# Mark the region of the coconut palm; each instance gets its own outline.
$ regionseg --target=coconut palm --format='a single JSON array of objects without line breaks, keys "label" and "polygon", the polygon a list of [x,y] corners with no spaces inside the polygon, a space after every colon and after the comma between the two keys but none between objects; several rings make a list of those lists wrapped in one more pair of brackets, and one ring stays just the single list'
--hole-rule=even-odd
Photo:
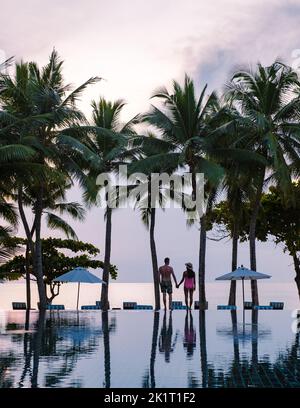
[{"label": "coconut palm", "polygon": [[[65,183],[58,186],[51,182],[44,191],[43,206],[42,214],[45,222],[48,228],[61,231],[66,237],[77,241],[78,238],[74,230],[71,226],[62,216],[66,215],[77,221],[83,221],[85,214],[84,208],[78,202],[66,202],[66,193],[72,186],[72,184],[66,180]],[[30,250],[30,246],[27,239],[25,247],[25,265],[24,269],[26,280],[26,301],[27,307],[30,311],[31,305],[31,292],[30,288],[31,284],[31,273],[35,274],[35,272],[32,268],[32,261],[33,257]],[[34,187],[29,186],[23,191],[22,206],[29,208],[34,212],[35,198],[36,193]],[[3,243],[11,249],[9,253],[10,257],[13,253],[13,249],[18,247],[18,240],[10,240],[9,236],[4,238]],[[35,231],[34,221],[30,228],[31,239],[33,239]],[[11,200],[16,200],[18,197],[18,193],[14,194],[10,192],[9,196]]]},{"label": "coconut palm", "polygon": [[[226,96],[231,101],[240,115],[236,120],[239,126],[243,127],[244,135],[239,142],[243,147],[260,154],[266,159],[266,163],[258,165],[254,174],[255,192],[251,200],[251,214],[249,235],[250,253],[250,266],[252,270],[256,270],[256,228],[257,218],[264,186],[267,181],[274,181],[279,187],[286,198],[291,191],[291,180],[294,172],[299,172],[299,118],[300,86],[296,72],[278,60],[271,65],[267,68],[258,63],[256,71],[246,70],[236,72],[229,83]],[[257,281],[251,281],[253,304],[258,304]]]},{"label": "coconut palm", "polygon": [[[161,169],[170,168],[185,168],[190,172],[192,180],[192,197],[194,201],[197,193],[196,173],[204,173],[208,192],[208,211],[209,213],[215,194],[215,186],[222,176],[223,170],[214,157],[217,153],[214,148],[214,138],[209,137],[219,124],[221,115],[217,98],[214,92],[205,98],[206,85],[202,91],[200,97],[196,98],[193,81],[186,75],[183,88],[174,80],[171,93],[164,87],[154,93],[153,97],[159,98],[163,103],[163,107],[160,109],[153,105],[151,111],[143,116],[143,120],[154,127],[160,132],[162,140],[169,145],[168,153],[163,152],[152,156],[143,161],[144,168],[150,170],[160,165]],[[201,217],[199,263],[199,300],[200,308],[206,308],[205,279],[206,235],[207,224],[205,212]]]},{"label": "coconut palm", "polygon": [[[14,177],[18,186],[18,201],[20,214],[34,260],[35,269],[40,300],[40,306],[43,310],[47,304],[43,275],[41,241],[41,221],[43,210],[43,198],[49,182],[59,183],[67,175],[76,176],[81,183],[85,176],[76,161],[84,155],[89,155],[87,148],[74,137],[74,127],[80,135],[80,125],[84,120],[84,115],[76,108],[76,102],[80,95],[87,85],[95,82],[99,78],[91,78],[73,91],[64,82],[62,74],[62,62],[54,49],[47,64],[41,69],[35,62],[15,64],[15,75],[0,74],[0,101],[2,109],[1,113],[7,123],[2,133],[11,138],[14,152],[20,154],[25,152],[27,156],[33,152],[35,157],[31,159],[28,177],[15,171]],[[35,186],[35,201],[34,210],[35,240],[33,241],[28,224],[22,210],[23,190],[28,185]]]},{"label": "coconut palm", "polygon": [[[151,160],[152,156],[161,155],[163,152],[167,154],[170,147],[168,143],[156,137],[153,133],[149,132],[146,136],[134,136],[134,144],[139,147],[141,157],[131,163],[128,167],[129,173],[132,177],[134,173],[143,173],[146,178],[144,181],[139,181],[136,185],[130,186],[129,190],[137,188],[139,193],[134,207],[140,211],[142,221],[149,231],[151,257],[152,263],[153,280],[154,288],[155,310],[160,310],[160,299],[158,266],[157,253],[155,239],[155,229],[157,213],[157,208],[165,208],[167,201],[171,199],[182,204],[183,197],[184,193],[177,192],[167,183],[166,185],[160,177],[163,172],[171,176],[175,169],[174,167],[165,165],[162,167],[159,161],[156,166],[153,162],[149,170],[145,166],[145,161]],[[158,191],[154,191],[151,187],[151,183],[158,185]],[[153,171],[156,175],[152,175]]]},{"label": "coconut palm", "polygon": [[[93,163],[89,171],[89,182],[86,186],[86,197],[87,201],[97,203],[97,199],[104,186],[97,186],[96,183],[98,175],[105,173],[113,183],[112,174],[118,174],[120,165],[126,165],[135,154],[136,149],[129,146],[130,139],[135,133],[133,127],[135,120],[131,120],[125,124],[121,122],[120,115],[126,103],[122,100],[118,100],[114,102],[107,101],[102,97],[97,101],[92,101],[93,114],[92,117],[92,125],[89,130],[90,136],[87,142],[89,147],[97,157],[96,163]],[[106,197],[105,220],[106,224],[105,239],[105,249],[103,275],[102,279],[106,284],[102,285],[101,294],[101,302],[103,310],[107,310],[109,306],[108,298],[111,248],[112,224],[112,215],[114,204],[112,203],[108,191]]]}]

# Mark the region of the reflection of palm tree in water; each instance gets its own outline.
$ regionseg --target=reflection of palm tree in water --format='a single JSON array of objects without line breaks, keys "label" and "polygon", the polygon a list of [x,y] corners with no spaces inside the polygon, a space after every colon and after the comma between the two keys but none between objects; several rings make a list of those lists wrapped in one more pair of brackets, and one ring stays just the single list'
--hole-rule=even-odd
[{"label": "reflection of palm tree in water", "polygon": [[151,388],[155,388],[156,383],[155,380],[155,373],[154,369],[156,354],[157,345],[157,341],[159,325],[159,313],[155,312],[154,314],[153,328],[152,343],[151,353],[150,364],[150,372]]},{"label": "reflection of palm tree in water", "polygon": [[40,310],[39,315],[36,332],[34,338],[34,342],[33,363],[33,367],[31,381],[31,387],[33,388],[37,388],[38,386],[38,377],[39,363],[41,350],[42,346],[44,330],[45,318],[45,310]]},{"label": "reflection of palm tree in water", "polygon": [[155,388],[156,386],[155,373],[155,365],[157,346],[158,339],[159,325],[159,319],[160,317],[159,312],[155,312],[154,315],[153,325],[152,340],[151,346],[150,365],[150,369],[147,369],[145,375],[143,376],[142,383],[142,388]]},{"label": "reflection of palm tree in water", "polygon": [[103,334],[104,356],[104,371],[105,377],[104,384],[104,388],[110,388],[111,378],[111,374],[110,353],[110,329],[108,317],[108,311],[103,311],[102,314],[102,330]]},{"label": "reflection of palm tree in water", "polygon": [[[38,388],[38,373],[40,356],[46,357],[55,356],[56,363],[61,362],[60,366],[55,365],[55,374],[50,371],[47,373],[45,386],[50,387],[56,386],[62,381],[68,377],[74,369],[80,355],[91,352],[97,348],[100,330],[91,327],[83,317],[79,322],[78,315],[76,319],[70,318],[63,318],[58,315],[45,318],[45,312],[40,312],[35,332],[25,333],[23,342],[24,354],[24,366],[18,383],[19,387],[24,387],[26,376],[30,374],[31,384],[33,388]],[[107,340],[107,326],[109,331],[115,331],[115,319],[112,318],[110,324],[103,324],[102,336],[105,337],[105,345],[107,351],[107,344],[109,349],[109,337]],[[110,370],[106,370],[107,375],[106,378],[110,378]],[[109,365],[108,360],[106,357],[106,365]],[[68,340],[71,340],[71,345],[68,344]],[[33,367],[32,364],[32,356],[33,358]]]},{"label": "reflection of palm tree in water", "polygon": [[178,333],[176,332],[174,341],[172,342],[173,331],[172,320],[172,314],[170,311],[168,326],[167,328],[167,322],[166,313],[165,311],[163,321],[163,325],[161,331],[159,341],[159,350],[160,352],[165,354],[165,360],[166,362],[170,362],[170,356],[171,352],[173,352],[177,341]]},{"label": "reflection of palm tree in water", "polygon": [[191,311],[187,311],[185,318],[184,335],[184,340],[183,344],[186,349],[187,353],[187,357],[190,358],[193,356],[194,349],[196,346],[196,333],[193,324],[193,317]]},{"label": "reflection of palm tree in water", "polygon": [[199,310],[199,326],[200,348],[201,367],[202,375],[202,388],[206,388],[208,384],[208,367],[207,354],[206,333],[206,319],[205,310]]}]

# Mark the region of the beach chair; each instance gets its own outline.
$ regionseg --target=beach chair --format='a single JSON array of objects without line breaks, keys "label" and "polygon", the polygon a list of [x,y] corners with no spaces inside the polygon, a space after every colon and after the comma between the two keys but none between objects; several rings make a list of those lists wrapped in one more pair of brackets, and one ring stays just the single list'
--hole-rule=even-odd
[{"label": "beach chair", "polygon": [[253,305],[251,301],[245,301],[244,304],[244,309],[247,310],[251,310],[253,307]]},{"label": "beach chair", "polygon": [[137,305],[137,303],[134,307],[135,310],[153,310],[153,306],[151,305]]},{"label": "beach chair", "polygon": [[255,310],[273,310],[273,307],[269,305],[254,305],[253,308]]},{"label": "beach chair", "polygon": [[47,306],[47,310],[65,310],[65,306],[63,305],[56,305],[48,304]]},{"label": "beach chair", "polygon": [[283,310],[284,308],[284,302],[270,302],[270,306],[272,306],[274,310]]},{"label": "beach chair", "polygon": [[24,302],[12,302],[12,306],[13,310],[26,310],[26,303]]},{"label": "beach chair", "polygon": [[123,302],[123,309],[126,310],[133,310],[137,304],[137,302]]},{"label": "beach chair", "polygon": [[217,305],[217,310],[237,310],[237,306],[233,305]]},{"label": "beach chair", "polygon": [[175,309],[173,308],[182,306],[183,302],[182,304],[182,301],[172,301],[172,308]]},{"label": "beach chair", "polygon": [[[195,310],[199,310],[199,301],[195,301],[194,304],[194,308]],[[206,306],[205,308],[207,311],[208,307],[208,303],[206,300]]]},{"label": "beach chair", "polygon": [[186,305],[183,305],[181,301],[180,303],[182,304],[179,304],[172,306],[173,310],[186,310]]},{"label": "beach chair", "polygon": [[82,307],[81,305],[81,310],[99,310],[101,309],[99,305],[83,305]]}]

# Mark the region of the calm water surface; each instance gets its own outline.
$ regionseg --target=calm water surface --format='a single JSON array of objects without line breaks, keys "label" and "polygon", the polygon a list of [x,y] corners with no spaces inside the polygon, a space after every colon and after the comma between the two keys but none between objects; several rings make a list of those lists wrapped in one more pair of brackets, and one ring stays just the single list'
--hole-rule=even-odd
[{"label": "calm water surface", "polygon": [[176,310],[171,313],[144,311],[112,311],[105,313],[98,311],[83,311],[78,313],[70,311],[54,312],[40,315],[35,311],[31,312],[29,330],[25,330],[26,313],[20,311],[0,312],[0,387],[146,387],[300,387],[300,355],[299,334],[294,334],[291,328],[293,320],[290,311],[272,311],[246,312],[244,324],[241,313],[226,311],[189,312]]}]

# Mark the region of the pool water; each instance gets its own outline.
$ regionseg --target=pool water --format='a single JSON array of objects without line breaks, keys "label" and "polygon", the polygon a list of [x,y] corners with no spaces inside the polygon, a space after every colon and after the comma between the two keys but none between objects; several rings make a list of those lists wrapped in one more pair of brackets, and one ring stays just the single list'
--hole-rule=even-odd
[{"label": "pool water", "polygon": [[47,312],[44,316],[35,311],[31,311],[29,325],[25,329],[26,313],[22,311],[0,312],[0,388],[43,387],[142,387],[146,388],[165,387],[300,387],[300,353],[299,334],[295,333],[295,322],[290,311],[246,311],[244,320],[241,312],[221,311],[208,311],[204,312],[179,310],[156,313],[152,311],[115,311],[104,313],[97,311],[73,311]]}]

